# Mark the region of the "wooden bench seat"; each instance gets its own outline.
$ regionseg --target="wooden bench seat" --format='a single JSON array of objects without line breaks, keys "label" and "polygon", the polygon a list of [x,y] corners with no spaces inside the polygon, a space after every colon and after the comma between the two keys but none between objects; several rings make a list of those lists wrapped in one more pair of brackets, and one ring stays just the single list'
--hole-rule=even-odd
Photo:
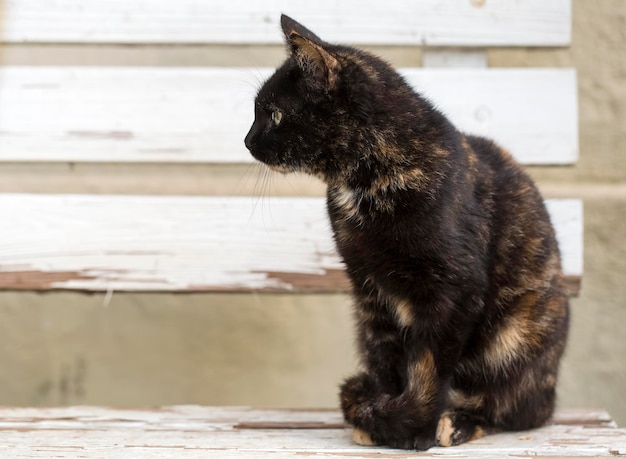
[{"label": "wooden bench seat", "polygon": [[118,458],[247,458],[251,459],[309,457],[346,458],[374,458],[438,457],[486,459],[523,458],[593,458],[626,456],[626,429],[617,428],[607,413],[601,410],[559,410],[545,427],[536,430],[495,434],[452,448],[437,447],[421,453],[378,447],[364,447],[353,445],[351,438],[351,429],[344,425],[341,415],[337,410],[263,410],[233,407],[174,406],[142,410],[93,407],[42,408],[0,408],[0,456],[14,459],[44,457],[107,459]]}]

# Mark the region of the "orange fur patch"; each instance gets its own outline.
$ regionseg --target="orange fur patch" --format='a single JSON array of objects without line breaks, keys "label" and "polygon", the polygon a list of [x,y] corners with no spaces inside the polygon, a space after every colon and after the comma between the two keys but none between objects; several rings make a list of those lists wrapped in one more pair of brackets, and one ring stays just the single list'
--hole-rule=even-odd
[{"label": "orange fur patch", "polygon": [[434,402],[436,398],[437,387],[436,380],[436,368],[433,353],[429,350],[425,350],[421,357],[417,361],[409,370],[409,391],[419,406],[427,406]]},{"label": "orange fur patch", "polygon": [[438,446],[447,447],[452,446],[453,442],[452,438],[454,434],[455,430],[451,419],[448,414],[445,414],[439,419],[436,436]]},{"label": "orange fur patch", "polygon": [[357,444],[363,446],[374,446],[375,444],[372,439],[370,434],[358,428],[354,428],[352,436],[353,441]]}]

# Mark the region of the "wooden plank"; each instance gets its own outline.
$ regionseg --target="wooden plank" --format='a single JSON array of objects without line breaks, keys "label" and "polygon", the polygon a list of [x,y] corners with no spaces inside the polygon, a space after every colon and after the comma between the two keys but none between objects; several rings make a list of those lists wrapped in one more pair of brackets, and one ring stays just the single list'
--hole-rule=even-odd
[{"label": "wooden plank", "polygon": [[244,0],[181,0],[174,2],[163,0],[102,0],[86,3],[81,0],[6,0],[4,25],[0,29],[1,39],[6,42],[79,43],[281,43],[278,22],[282,11],[301,21],[330,42],[404,45],[517,46],[560,46],[569,44],[571,39],[571,0],[500,0],[493,2],[474,0],[451,2],[447,0],[398,0],[383,2],[372,0],[345,1],[321,0],[314,2],[296,0],[288,3],[278,0],[267,0],[261,3]]},{"label": "wooden plank", "polygon": [[578,157],[578,121],[576,72],[569,69],[403,69],[402,72],[415,89],[427,97],[454,122],[457,127],[463,131],[492,138],[508,149],[523,164],[574,164]]},{"label": "wooden plank", "polygon": [[[253,161],[242,143],[253,119],[253,100],[258,86],[273,70],[243,68],[102,68],[60,67],[12,67],[0,69],[0,161],[188,162],[243,163]],[[524,164],[570,164],[576,161],[578,148],[577,92],[575,71],[570,69],[402,69],[403,74],[413,86],[429,98],[464,131],[494,137]]]},{"label": "wooden plank", "polygon": [[575,199],[547,199],[546,206],[550,214],[558,238],[561,253],[563,269],[569,289],[571,295],[578,295],[581,283],[580,278],[583,272],[583,234],[584,230],[583,221],[583,204],[581,200]]},{"label": "wooden plank", "polygon": [[[39,290],[69,289],[101,291],[119,290],[134,291],[297,291],[301,292],[346,291],[348,286],[341,263],[334,248],[323,198],[296,198],[220,197],[49,195],[1,194],[0,199],[0,215],[11,215],[11,223],[0,230],[0,288]],[[578,284],[582,271],[582,206],[578,200],[555,200],[548,203],[564,257],[564,271],[574,284]]]},{"label": "wooden plank", "polygon": [[[340,412],[333,410],[260,410],[232,407],[176,406],[145,410],[93,407],[41,408],[0,408],[1,453],[4,457],[23,458],[125,458],[252,458],[330,457],[335,458],[405,458],[409,452],[381,447],[363,447],[352,444],[350,429],[343,425]],[[455,447],[447,448],[435,447],[421,454],[409,453],[418,457],[485,458],[538,458],[613,457],[626,454],[626,430],[607,423],[560,423],[561,412],[557,412],[553,420],[545,427],[528,431],[496,434]],[[242,426],[254,421],[267,427],[249,429]],[[310,430],[307,425],[316,426]]]}]

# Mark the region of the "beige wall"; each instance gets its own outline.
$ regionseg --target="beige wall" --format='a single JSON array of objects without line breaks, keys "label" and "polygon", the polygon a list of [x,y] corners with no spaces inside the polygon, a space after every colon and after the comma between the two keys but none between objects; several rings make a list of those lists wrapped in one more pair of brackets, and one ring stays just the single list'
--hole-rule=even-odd
[{"label": "beige wall", "polygon": [[[115,294],[109,303],[100,294],[0,292],[0,405],[101,404],[134,406],[185,403],[222,404],[248,404],[260,406],[336,406],[337,384],[356,367],[349,299],[340,295],[306,295],[296,299],[289,295],[191,294]],[[570,48],[546,50],[502,49],[488,51],[491,66],[573,66],[578,70],[581,161],[576,167],[559,169],[540,168],[531,170],[547,196],[581,197],[585,203],[585,270],[582,295],[573,301],[573,320],[570,343],[560,382],[561,406],[606,407],[622,425],[626,425],[626,331],[626,56],[626,3],[622,0],[574,0],[573,44]],[[229,194],[264,193],[256,183],[256,167],[161,166],[151,165],[46,165],[0,164],[0,191],[49,192]],[[4,64],[57,65],[277,65],[283,58],[282,47],[152,47],[10,46],[0,50],[0,59]],[[312,179],[275,177],[271,194],[322,193],[322,187]],[[376,48],[376,52],[398,65],[420,65],[422,54],[419,49]],[[10,224],[10,216],[4,216],[4,224]],[[271,207],[271,197],[262,203]]]}]

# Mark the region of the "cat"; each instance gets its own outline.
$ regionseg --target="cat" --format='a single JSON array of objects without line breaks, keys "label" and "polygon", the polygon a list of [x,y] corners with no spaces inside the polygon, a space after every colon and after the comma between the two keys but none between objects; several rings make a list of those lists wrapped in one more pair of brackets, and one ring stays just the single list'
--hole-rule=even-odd
[{"label": "cat", "polygon": [[260,88],[254,104],[255,119],[244,143],[254,157],[272,169],[284,173],[299,171],[319,177],[327,185],[327,208],[337,249],[351,282],[362,371],[344,382],[340,389],[340,403],[346,422],[353,427],[353,438],[358,444],[425,450],[435,445],[452,446],[501,430],[524,430],[542,425],[553,414],[558,367],[568,334],[569,307],[555,234],[542,199],[531,179],[506,151],[488,139],[460,133],[442,113],[409,86],[393,68],[378,57],[351,47],[330,44],[284,14],[281,23],[288,49],[288,58]]}]

